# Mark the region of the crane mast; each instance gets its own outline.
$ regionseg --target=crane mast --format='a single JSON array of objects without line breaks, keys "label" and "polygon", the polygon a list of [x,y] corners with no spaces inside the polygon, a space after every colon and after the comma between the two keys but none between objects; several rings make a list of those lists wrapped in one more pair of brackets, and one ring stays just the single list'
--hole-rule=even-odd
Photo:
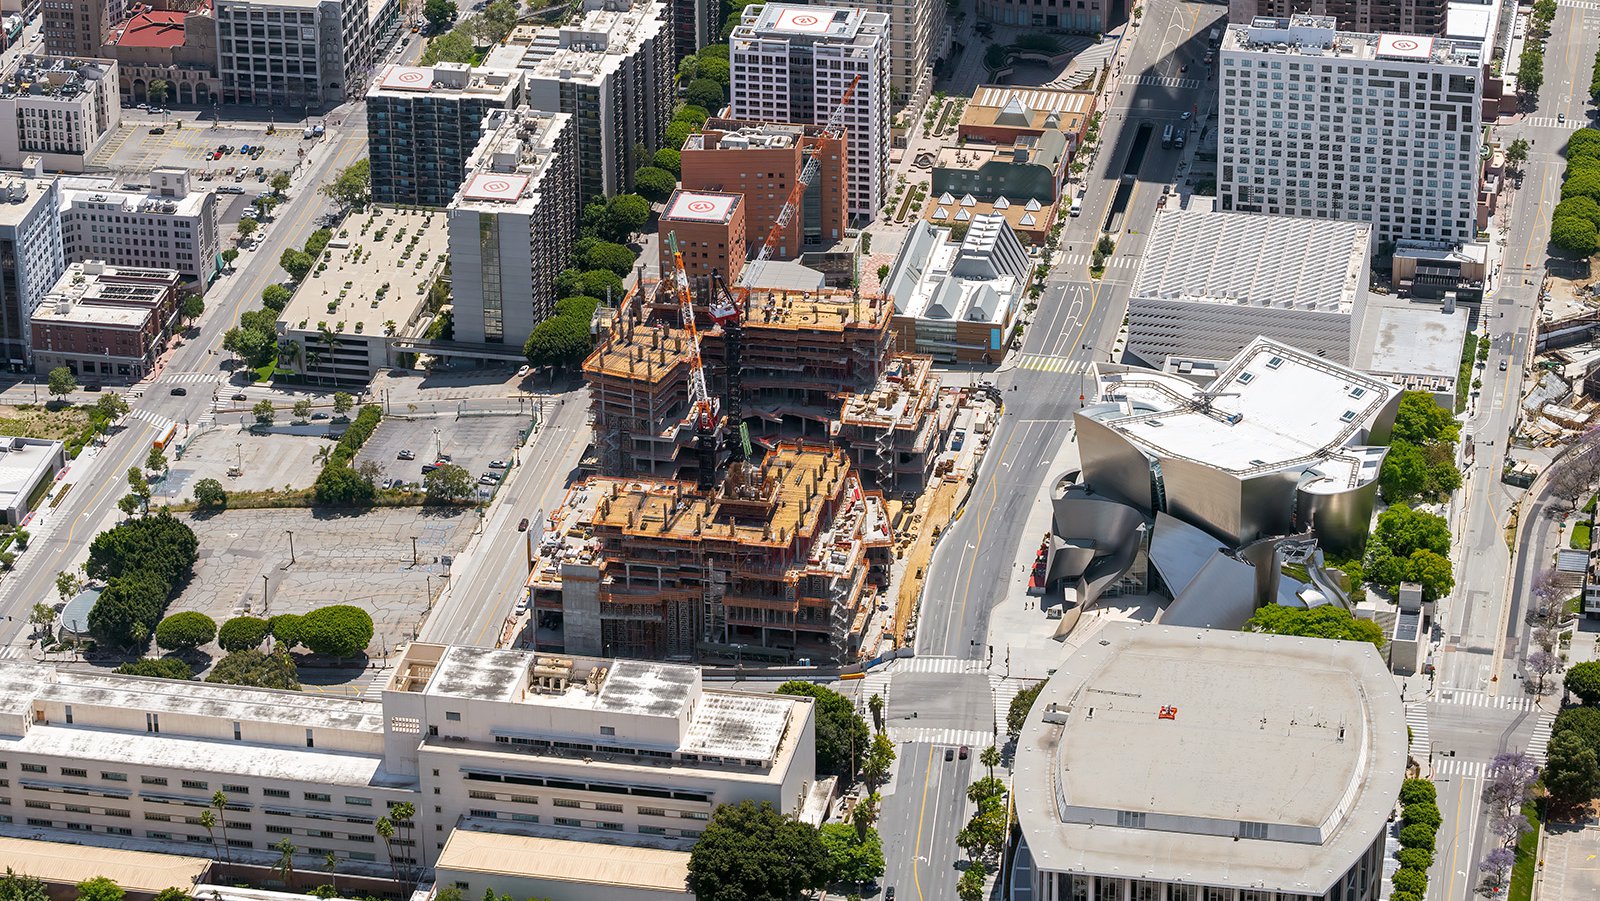
[{"label": "crane mast", "polygon": [[716,401],[709,395],[689,284],[675,232],[669,232],[667,239],[673,261],[673,282],[678,301],[680,315],[684,329],[688,332],[690,361],[689,389],[690,419],[696,434],[696,443],[699,460],[699,479],[703,488],[714,484],[716,468],[716,434],[718,414]]},{"label": "crane mast", "polygon": [[[738,431],[728,436],[728,452],[731,462],[744,463],[750,455],[748,435],[742,423],[742,370],[743,316],[752,286],[757,283],[757,275],[783,239],[784,233],[793,221],[805,192],[816,180],[820,172],[821,158],[844,137],[844,116],[849,102],[859,84],[860,76],[856,76],[846,88],[825,122],[819,141],[807,161],[754,258],[748,261],[735,287],[730,289],[720,273],[712,273],[712,295],[707,306],[712,320],[724,329],[727,378],[726,410],[730,421],[739,423]],[[680,263],[678,276],[687,289]]]}]

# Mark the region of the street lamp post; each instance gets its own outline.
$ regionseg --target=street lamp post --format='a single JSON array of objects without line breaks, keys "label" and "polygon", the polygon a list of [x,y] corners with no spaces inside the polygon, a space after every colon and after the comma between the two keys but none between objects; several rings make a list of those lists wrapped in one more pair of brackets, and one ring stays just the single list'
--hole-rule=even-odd
[{"label": "street lamp post", "polygon": [[270,585],[268,575],[264,574],[262,576],[264,586],[263,601],[263,613],[270,615]]},{"label": "street lamp post", "polygon": [[415,566],[418,561],[417,540],[416,536],[411,536],[411,540],[413,551],[413,560],[412,565]]},{"label": "street lamp post", "polygon": [[296,561],[293,540],[294,530],[286,530],[288,538],[291,557],[290,562],[292,566]]}]

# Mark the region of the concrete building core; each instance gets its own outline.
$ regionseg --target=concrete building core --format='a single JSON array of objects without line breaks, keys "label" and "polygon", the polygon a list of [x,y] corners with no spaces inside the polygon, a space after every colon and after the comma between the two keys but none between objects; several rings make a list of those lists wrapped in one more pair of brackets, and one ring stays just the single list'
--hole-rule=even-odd
[{"label": "concrete building core", "polygon": [[633,657],[762,659],[781,662],[843,662],[859,652],[872,606],[871,591],[886,584],[892,553],[892,531],[881,495],[866,492],[842,449],[781,442],[758,467],[737,467],[719,487],[703,492],[690,483],[597,477],[575,486],[546,524],[529,585],[536,616],[559,626],[559,639],[540,631],[540,642],[560,643],[565,654],[596,646]]},{"label": "concrete building core", "polygon": [[1407,730],[1397,689],[1377,650],[1369,643],[1129,623],[1109,623],[1060,663],[1027,717],[1018,745],[1014,789],[1023,837],[1012,879],[1040,901],[1080,899],[1311,899],[1315,901],[1376,901],[1384,879],[1385,839],[1407,761]]}]

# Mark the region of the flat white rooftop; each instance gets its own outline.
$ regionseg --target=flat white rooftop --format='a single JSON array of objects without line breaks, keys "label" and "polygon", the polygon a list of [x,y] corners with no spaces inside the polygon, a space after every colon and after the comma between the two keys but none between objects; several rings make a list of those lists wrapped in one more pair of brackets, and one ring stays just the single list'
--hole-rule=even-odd
[{"label": "flat white rooftop", "polygon": [[1359,222],[1247,213],[1170,209],[1157,212],[1133,288],[1133,296],[1348,314],[1365,289],[1366,261],[1371,249],[1371,225]]},{"label": "flat white rooftop", "polygon": [[[166,767],[189,771],[300,782],[310,780],[323,784],[349,787],[404,786],[415,780],[385,774],[381,755],[364,755],[345,750],[318,751],[222,740],[207,740],[187,735],[170,736],[87,727],[35,725],[22,738],[0,738],[0,747],[11,753],[147,767]],[[147,788],[140,791],[148,798],[153,790]]]},{"label": "flat white rooftop", "polygon": [[25,509],[26,496],[51,472],[51,465],[63,457],[63,444],[48,440],[0,436],[0,506],[8,508],[20,505]]},{"label": "flat white rooftop", "polygon": [[608,886],[618,889],[650,889],[666,892],[687,892],[689,852],[617,845],[594,841],[573,841],[508,831],[492,831],[470,821],[452,831],[436,863],[436,869],[450,874],[477,873],[498,877],[513,876],[589,886],[591,891],[599,891]]},{"label": "flat white rooftop", "polygon": [[1354,447],[1354,441],[1372,422],[1399,389],[1392,384],[1264,338],[1258,338],[1240,352],[1204,390],[1184,378],[1156,371],[1096,364],[1100,405],[1087,408],[1084,413],[1161,455],[1186,459],[1246,477],[1313,462],[1331,479],[1353,486],[1376,474],[1384,449]]},{"label": "flat white rooftop", "polygon": [[179,681],[61,670],[29,663],[0,662],[0,712],[26,718],[36,699],[155,712],[166,712],[257,722],[358,731],[383,734],[382,707],[378,702],[296,692],[276,691],[194,681]]},{"label": "flat white rooftop", "polygon": [[1404,774],[1407,743],[1403,711],[1392,680],[1372,644],[1130,623],[1107,623],[1098,636],[1063,661],[1032,709],[1019,743],[1015,784],[1019,820],[1037,868],[1047,870],[1322,895],[1382,833]]}]

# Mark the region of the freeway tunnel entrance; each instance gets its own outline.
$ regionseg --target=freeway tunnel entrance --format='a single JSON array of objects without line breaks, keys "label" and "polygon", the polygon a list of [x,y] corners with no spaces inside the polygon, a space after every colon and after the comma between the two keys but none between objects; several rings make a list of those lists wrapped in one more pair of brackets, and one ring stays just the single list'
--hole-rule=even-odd
[{"label": "freeway tunnel entrance", "polygon": [[1147,122],[1140,125],[1135,135],[1105,221],[1101,227],[1104,232],[1115,234],[1120,231],[1122,219],[1130,201],[1139,171],[1153,135],[1153,125]]}]

